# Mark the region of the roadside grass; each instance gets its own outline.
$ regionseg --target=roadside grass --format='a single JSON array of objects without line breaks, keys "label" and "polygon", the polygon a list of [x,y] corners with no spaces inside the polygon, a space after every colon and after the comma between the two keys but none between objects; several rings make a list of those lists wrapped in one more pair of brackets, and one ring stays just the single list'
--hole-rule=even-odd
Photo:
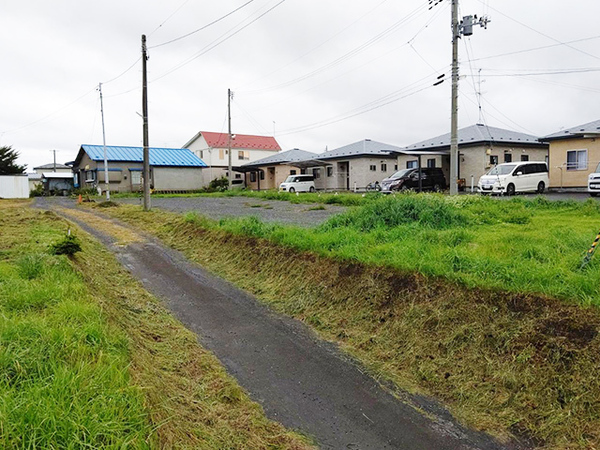
[{"label": "roadside grass", "polygon": [[[260,406],[250,400],[247,395],[227,373],[213,355],[200,347],[195,336],[172,317],[160,301],[153,297],[96,241],[53,213],[29,209],[27,204],[2,201],[0,205],[0,383],[0,448],[100,448],[305,449],[312,448],[307,439],[266,418]],[[52,256],[46,253],[48,246],[63,237],[67,228],[74,229],[81,241],[82,251],[72,258]],[[108,225],[108,221],[101,226],[103,233],[115,236],[120,243],[139,243],[144,238],[122,227]],[[85,219],[97,222],[98,218],[86,212]]]},{"label": "roadside grass", "polygon": [[65,227],[50,216],[28,210],[24,204],[0,202],[0,240],[2,244],[0,265],[0,448],[150,448],[152,443],[152,428],[147,416],[142,391],[130,382],[127,340],[123,332],[105,322],[100,308],[91,298],[80,275],[74,271],[67,257],[48,255],[48,245],[64,237]]},{"label": "roadside grass", "polygon": [[[516,434],[538,448],[596,448],[600,447],[600,343],[600,311],[590,305],[598,305],[598,262],[579,272],[581,258],[597,233],[600,216],[596,203],[548,202],[542,199],[501,202],[486,198],[447,198],[435,195],[392,198],[336,217],[312,230],[263,223],[255,218],[213,221],[192,213],[181,215],[159,211],[143,212],[138,207],[124,206],[109,213],[157,236],[192,259],[258,296],[277,310],[304,321],[328,339],[339,343],[344,349],[363,363],[374,376],[410,391],[430,395],[447,403],[452,413],[465,423],[501,436]],[[417,407],[428,409],[417,401]]]}]

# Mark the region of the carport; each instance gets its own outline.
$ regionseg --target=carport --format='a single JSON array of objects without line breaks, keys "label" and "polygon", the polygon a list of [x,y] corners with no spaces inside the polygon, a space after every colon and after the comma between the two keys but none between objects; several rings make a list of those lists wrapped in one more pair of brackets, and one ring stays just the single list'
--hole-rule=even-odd
[{"label": "carport", "polygon": [[[422,192],[422,157],[425,156],[429,157],[432,156],[442,156],[442,170],[449,172],[450,160],[449,162],[450,151],[448,150],[429,151],[423,150],[403,150],[399,151],[391,150],[382,150],[382,153],[397,155],[402,155],[417,156],[418,181],[419,183],[418,192]],[[460,179],[460,172],[457,177]]]}]

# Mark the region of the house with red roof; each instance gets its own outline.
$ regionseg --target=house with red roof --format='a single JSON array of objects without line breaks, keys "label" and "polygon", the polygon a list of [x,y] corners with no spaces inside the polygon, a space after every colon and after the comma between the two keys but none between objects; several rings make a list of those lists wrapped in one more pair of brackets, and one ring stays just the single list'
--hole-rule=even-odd
[{"label": "house with red roof", "polygon": [[[204,178],[206,184],[217,178],[227,177],[228,167],[228,133],[206,132],[200,131],[182,147],[189,149],[207,164]],[[237,172],[235,168],[245,164],[254,162],[278,153],[281,149],[274,137],[238,134],[233,134],[231,141],[233,180],[244,180],[243,172]]]}]

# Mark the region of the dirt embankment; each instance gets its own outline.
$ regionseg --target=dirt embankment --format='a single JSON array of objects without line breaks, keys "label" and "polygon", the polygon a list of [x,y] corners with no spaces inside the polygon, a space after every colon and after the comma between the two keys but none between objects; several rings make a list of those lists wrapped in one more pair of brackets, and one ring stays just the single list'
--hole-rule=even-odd
[{"label": "dirt embankment", "polygon": [[336,341],[377,376],[410,391],[431,395],[445,402],[456,416],[467,424],[504,436],[514,434],[527,440],[532,446],[550,448],[597,448],[600,444],[600,318],[600,311],[539,296],[465,288],[447,281],[298,252],[260,239],[232,235],[218,230],[206,230],[175,215],[165,213],[137,214],[130,212],[117,215],[153,233],[194,260],[248,290],[280,311],[305,321],[327,338]]}]

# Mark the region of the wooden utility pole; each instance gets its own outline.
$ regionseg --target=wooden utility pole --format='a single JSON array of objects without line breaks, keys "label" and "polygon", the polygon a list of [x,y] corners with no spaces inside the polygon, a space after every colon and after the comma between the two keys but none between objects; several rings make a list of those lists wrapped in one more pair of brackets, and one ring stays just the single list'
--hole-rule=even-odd
[{"label": "wooden utility pole", "polygon": [[149,211],[151,206],[150,203],[150,174],[149,151],[148,122],[147,80],[147,57],[146,36],[142,34],[142,68],[143,84],[142,99],[143,129],[143,207],[145,211]]},{"label": "wooden utility pole", "polygon": [[451,134],[450,157],[450,194],[454,195],[458,194],[458,112],[458,85],[459,77],[458,54],[458,46],[460,34],[458,15],[458,0],[452,0],[451,8],[452,10],[452,82],[451,105]]},{"label": "wooden utility pole", "polygon": [[109,178],[109,175],[107,157],[106,141],[105,134],[105,126],[103,108],[102,83],[99,83],[99,90],[101,110],[102,127],[103,141],[103,146],[104,168],[105,184],[106,200],[109,201],[110,199]]},{"label": "wooden utility pole", "polygon": [[228,189],[232,191],[232,179],[233,175],[232,170],[232,165],[231,144],[232,139],[231,126],[231,100],[232,94],[231,89],[228,89]]}]

